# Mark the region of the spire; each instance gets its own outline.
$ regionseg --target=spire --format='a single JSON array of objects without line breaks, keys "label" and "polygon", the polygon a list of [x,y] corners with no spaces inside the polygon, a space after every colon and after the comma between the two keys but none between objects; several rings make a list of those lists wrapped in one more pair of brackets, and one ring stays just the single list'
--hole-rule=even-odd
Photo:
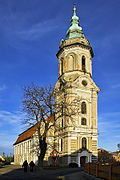
[{"label": "spire", "polygon": [[70,27],[67,32],[66,38],[68,39],[78,37],[83,37],[83,34],[82,29],[79,25],[79,18],[76,14],[76,8],[74,3],[73,14],[73,15],[71,19],[71,23]]},{"label": "spire", "polygon": [[74,3],[73,13],[74,11],[74,16],[76,16],[76,8]]}]

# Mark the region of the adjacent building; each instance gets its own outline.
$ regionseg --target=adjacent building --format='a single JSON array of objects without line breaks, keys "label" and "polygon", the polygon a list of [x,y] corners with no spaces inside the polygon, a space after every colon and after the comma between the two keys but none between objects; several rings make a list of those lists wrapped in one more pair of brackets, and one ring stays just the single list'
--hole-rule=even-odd
[{"label": "adjacent building", "polygon": [[[37,151],[36,147],[38,138],[37,133],[37,125],[34,125],[25,131],[20,134],[19,135],[15,143],[14,144],[14,163],[22,165],[26,159],[29,164],[32,160],[36,165],[38,162]],[[47,135],[47,139],[48,147],[44,160],[47,161],[48,161],[48,157],[49,157],[51,152],[53,149],[52,145],[54,141],[54,127],[51,127],[48,132]],[[54,117],[51,117],[51,123],[55,122],[54,121]],[[50,147],[49,145],[50,143]]]},{"label": "adjacent building", "polygon": [[98,149],[98,161],[100,162],[102,162],[105,163],[103,162],[107,163],[111,163],[120,162],[120,151],[112,152],[110,152],[102,148]]}]

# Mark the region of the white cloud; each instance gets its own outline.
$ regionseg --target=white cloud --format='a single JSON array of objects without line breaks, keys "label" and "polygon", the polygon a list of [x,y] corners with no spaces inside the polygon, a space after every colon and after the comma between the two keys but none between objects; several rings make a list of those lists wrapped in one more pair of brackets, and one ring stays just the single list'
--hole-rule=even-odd
[{"label": "white cloud", "polygon": [[119,143],[120,135],[120,112],[112,112],[108,113],[103,113],[99,115],[98,122],[99,142],[98,140],[99,148],[101,147],[111,151],[113,151],[117,150],[117,144]]},{"label": "white cloud", "polygon": [[[55,30],[56,28],[60,27],[60,23],[55,23],[59,20],[57,20],[58,17],[53,18],[49,19],[43,21],[43,20],[36,22],[36,23],[34,22],[30,24],[29,25],[28,16],[25,14],[20,14],[18,13],[14,14],[9,14],[11,15],[6,17],[4,23],[2,23],[2,27],[4,35],[7,39],[9,38],[15,40],[15,39],[20,40],[33,40],[43,36],[48,33]],[[25,18],[20,18],[23,17]],[[0,22],[1,24],[1,20]]]},{"label": "white cloud", "polygon": [[2,127],[2,122],[0,122],[0,127]]},{"label": "white cloud", "polygon": [[113,137],[118,138],[120,139],[120,135],[116,135]]},{"label": "white cloud", "polygon": [[120,88],[120,84],[115,84],[111,86],[113,89]]},{"label": "white cloud", "polygon": [[4,148],[12,147],[13,144],[12,140],[10,143],[9,139],[7,140],[6,140],[2,137],[3,140],[1,140],[1,145],[0,145],[3,149]]},{"label": "white cloud", "polygon": [[0,85],[0,91],[2,91],[6,89],[6,85],[2,85],[1,87]]},{"label": "white cloud", "polygon": [[105,119],[103,118],[113,117],[111,118],[118,116],[120,116],[120,112],[105,112],[107,113],[102,113],[99,115],[99,119]]},{"label": "white cloud", "polygon": [[99,115],[98,120],[98,129],[100,133],[108,133],[108,134],[113,132],[117,132],[120,128],[120,122],[119,124],[120,118],[120,112],[111,112],[109,113],[103,113]]},{"label": "white cloud", "polygon": [[5,110],[1,111],[0,112],[0,121],[4,123],[7,122],[5,123],[11,124],[15,123],[19,123],[23,120],[24,116],[24,115],[20,113],[22,112],[12,112],[14,113],[7,111],[3,111]]},{"label": "white cloud", "polygon": [[24,120],[24,115],[19,112],[11,112],[3,110],[4,111],[0,111],[0,150],[3,149],[1,150],[7,153],[9,152],[13,152],[13,144],[17,139],[18,135],[25,130],[25,127],[22,123],[23,118]]},{"label": "white cloud", "polygon": [[[8,44],[16,49],[25,49],[27,50],[32,47],[31,46],[31,45],[27,43],[31,42],[35,42],[39,40],[41,38],[55,30],[61,25],[56,23],[57,20],[55,19],[51,19],[46,21],[37,23],[30,26],[29,25],[27,26],[23,24],[22,23],[22,22],[18,24],[18,19],[17,22],[13,22],[17,24],[16,25],[13,29],[13,27],[11,24],[9,27],[5,26],[3,31],[5,39],[6,39]],[[27,25],[27,22],[26,23]]]},{"label": "white cloud", "polygon": [[12,128],[10,128],[11,130],[11,131],[9,130],[8,131],[0,132],[0,152],[2,155],[2,152],[6,152],[4,153],[9,154],[11,152],[13,152],[13,143],[16,141],[17,137],[17,133],[15,136],[15,134],[11,134],[11,132],[12,131],[13,131],[12,133],[14,133],[14,131]]},{"label": "white cloud", "polygon": [[16,33],[17,36],[24,40],[33,40],[43,36],[44,35],[54,30],[60,26],[58,24],[57,26],[55,22],[57,21],[54,19],[50,19],[52,20],[45,21],[41,23],[41,22],[38,23],[31,26],[32,27],[25,28],[18,30],[17,30],[13,33]]}]

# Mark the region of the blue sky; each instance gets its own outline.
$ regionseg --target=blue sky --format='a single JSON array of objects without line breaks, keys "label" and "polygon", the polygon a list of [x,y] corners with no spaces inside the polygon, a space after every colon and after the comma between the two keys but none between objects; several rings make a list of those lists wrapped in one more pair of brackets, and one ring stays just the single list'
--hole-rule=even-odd
[{"label": "blue sky", "polygon": [[89,41],[94,51],[93,66],[93,78],[96,83],[101,89],[101,90],[98,96],[98,125],[99,139],[98,148],[101,147],[111,151],[117,150],[117,143],[120,143],[120,66],[120,25],[119,21],[120,15],[120,0],[102,0],[98,1],[94,0],[75,0],[77,1],[69,0],[70,1],[46,0],[42,1],[38,0],[23,0],[19,1],[13,0],[0,0],[0,155],[3,151],[7,154],[13,151],[13,144],[18,136],[25,128],[20,121],[24,118],[21,112],[21,102],[23,98],[23,86],[34,82],[42,86],[51,84],[55,85],[58,77],[58,61],[56,55],[61,39],[65,39],[66,33],[70,25],[70,19],[72,15],[73,4],[76,3],[77,10],[77,14],[80,18],[80,24],[86,37]]}]

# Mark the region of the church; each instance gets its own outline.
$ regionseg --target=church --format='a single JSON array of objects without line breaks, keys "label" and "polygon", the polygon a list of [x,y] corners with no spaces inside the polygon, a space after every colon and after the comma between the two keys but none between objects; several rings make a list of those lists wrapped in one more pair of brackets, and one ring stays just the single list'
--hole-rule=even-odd
[{"label": "church", "polygon": [[[92,75],[92,59],[94,56],[92,48],[89,42],[86,38],[79,23],[79,18],[76,14],[76,8],[74,5],[73,11],[73,15],[71,19],[71,23],[66,35],[66,40],[62,39],[57,53],[57,57],[59,62],[59,70],[58,81],[56,82],[55,89],[59,89],[59,97],[55,97],[55,101],[58,103],[68,101],[72,104],[73,99],[79,100],[77,104],[77,108],[80,111],[74,116],[73,120],[69,117],[64,114],[66,110],[63,105],[63,116],[59,118],[55,121],[55,126],[60,126],[59,131],[55,127],[51,130],[52,134],[51,136],[49,132],[47,138],[49,142],[55,141],[57,145],[56,149],[59,154],[59,165],[66,166],[73,162],[77,163],[80,168],[84,163],[90,162],[97,161],[98,154],[97,147],[98,138],[97,125],[97,95],[100,90],[97,86],[93,80]],[[37,156],[31,152],[33,139],[36,132],[36,126],[33,126],[24,132],[20,134],[17,140],[14,144],[14,160],[16,164],[23,164],[24,160],[37,162]],[[44,157],[47,162],[52,150],[53,149],[49,149]],[[52,117],[50,122],[54,121],[54,118]]]}]

